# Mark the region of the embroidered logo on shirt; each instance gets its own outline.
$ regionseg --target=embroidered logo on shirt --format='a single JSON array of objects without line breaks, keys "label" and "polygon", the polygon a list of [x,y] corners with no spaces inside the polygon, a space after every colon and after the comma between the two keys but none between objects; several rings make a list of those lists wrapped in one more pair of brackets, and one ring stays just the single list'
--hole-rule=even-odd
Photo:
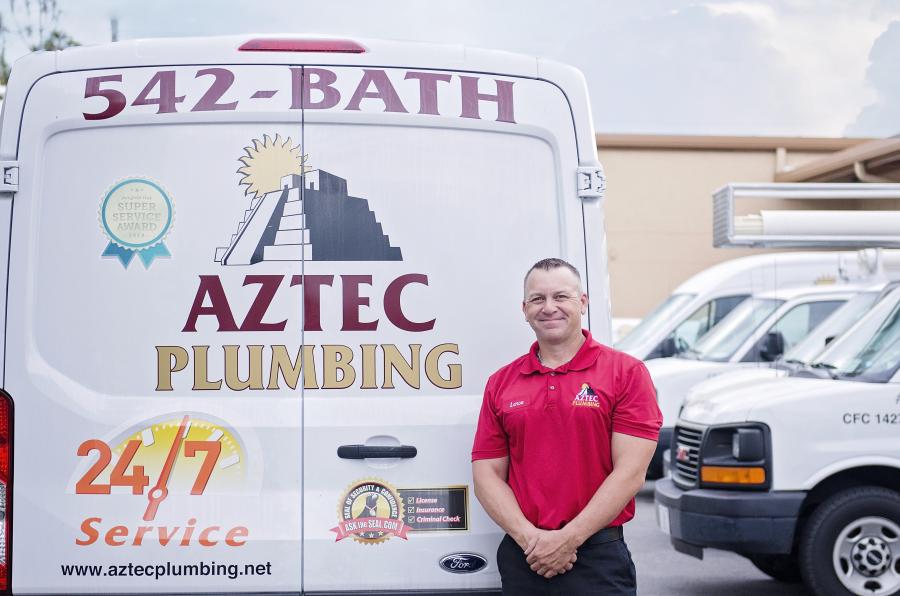
[{"label": "embroidered logo on shirt", "polygon": [[571,405],[575,406],[596,407],[594,408],[600,407],[599,397],[590,386],[589,384],[583,383],[580,390],[576,395]]},{"label": "embroidered logo on shirt", "polygon": [[509,402],[508,407],[509,409],[513,409],[521,407],[526,405],[526,402],[523,400],[514,400]]}]

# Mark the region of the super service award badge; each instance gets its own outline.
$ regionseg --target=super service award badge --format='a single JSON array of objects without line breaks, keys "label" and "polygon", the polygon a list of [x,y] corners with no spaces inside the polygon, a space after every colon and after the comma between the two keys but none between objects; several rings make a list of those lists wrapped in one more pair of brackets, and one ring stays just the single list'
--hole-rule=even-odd
[{"label": "super service award badge", "polygon": [[132,177],[119,181],[109,189],[102,200],[99,212],[100,225],[109,242],[102,254],[103,257],[116,257],[126,269],[135,256],[139,257],[145,268],[149,268],[155,258],[171,256],[164,242],[174,223],[174,207],[172,199],[159,183],[146,178]]}]

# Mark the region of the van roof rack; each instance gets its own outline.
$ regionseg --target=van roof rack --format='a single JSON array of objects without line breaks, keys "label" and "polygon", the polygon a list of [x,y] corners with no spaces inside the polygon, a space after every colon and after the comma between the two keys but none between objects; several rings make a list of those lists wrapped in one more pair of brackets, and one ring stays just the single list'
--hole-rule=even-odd
[{"label": "van roof rack", "polygon": [[[729,183],[713,193],[713,246],[720,247],[790,248],[857,248],[900,247],[900,210],[880,210],[863,201],[900,199],[900,183]],[[834,201],[835,209],[821,209],[823,202]],[[763,202],[764,208],[746,206],[749,201]],[[736,204],[739,199],[742,203],[740,210]]]}]

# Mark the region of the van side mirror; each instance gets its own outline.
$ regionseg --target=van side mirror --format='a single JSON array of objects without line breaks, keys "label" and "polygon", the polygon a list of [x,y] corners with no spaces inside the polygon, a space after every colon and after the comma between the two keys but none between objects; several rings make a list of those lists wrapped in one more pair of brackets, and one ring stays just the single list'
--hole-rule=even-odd
[{"label": "van side mirror", "polygon": [[666,358],[674,356],[679,353],[676,340],[672,335],[664,339],[659,345],[657,349],[660,358]]},{"label": "van side mirror", "polygon": [[778,331],[768,332],[766,336],[764,345],[760,351],[760,356],[762,360],[772,362],[781,356],[784,352],[785,343],[783,334]]}]

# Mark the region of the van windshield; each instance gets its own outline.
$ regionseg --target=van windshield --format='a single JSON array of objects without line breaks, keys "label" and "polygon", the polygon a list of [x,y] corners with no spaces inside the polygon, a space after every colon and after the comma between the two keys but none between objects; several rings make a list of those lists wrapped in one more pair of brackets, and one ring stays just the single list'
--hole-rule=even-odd
[{"label": "van windshield", "polygon": [[804,339],[785,353],[784,362],[799,364],[807,364],[819,355],[826,347],[826,339],[840,336],[865,314],[872,306],[879,295],[879,292],[864,292],[854,296],[818,326]]},{"label": "van windshield", "polygon": [[837,339],[830,345],[811,363],[811,367],[829,370],[832,375],[847,375],[856,371],[856,380],[871,380],[865,373],[864,369],[873,366],[877,348],[886,349],[892,319],[896,319],[898,310],[900,310],[900,288],[894,290],[874,306],[871,311],[845,334]]},{"label": "van windshield", "polygon": [[889,381],[897,371],[900,366],[900,307],[896,307],[888,319],[857,357],[853,359],[845,369],[835,371],[839,377],[852,378],[863,381],[882,383]]},{"label": "van windshield", "polygon": [[661,322],[665,321],[675,323],[679,322],[675,318],[696,296],[696,294],[672,294],[649,314],[624,337],[613,346],[617,349],[626,352],[637,348],[644,342],[649,340],[652,335],[658,331]]},{"label": "van windshield", "polygon": [[775,299],[764,299],[752,297],[741,303],[727,316],[707,334],[699,340],[693,348],[684,354],[685,357],[709,361],[727,361],[737,349],[784,301]]}]

